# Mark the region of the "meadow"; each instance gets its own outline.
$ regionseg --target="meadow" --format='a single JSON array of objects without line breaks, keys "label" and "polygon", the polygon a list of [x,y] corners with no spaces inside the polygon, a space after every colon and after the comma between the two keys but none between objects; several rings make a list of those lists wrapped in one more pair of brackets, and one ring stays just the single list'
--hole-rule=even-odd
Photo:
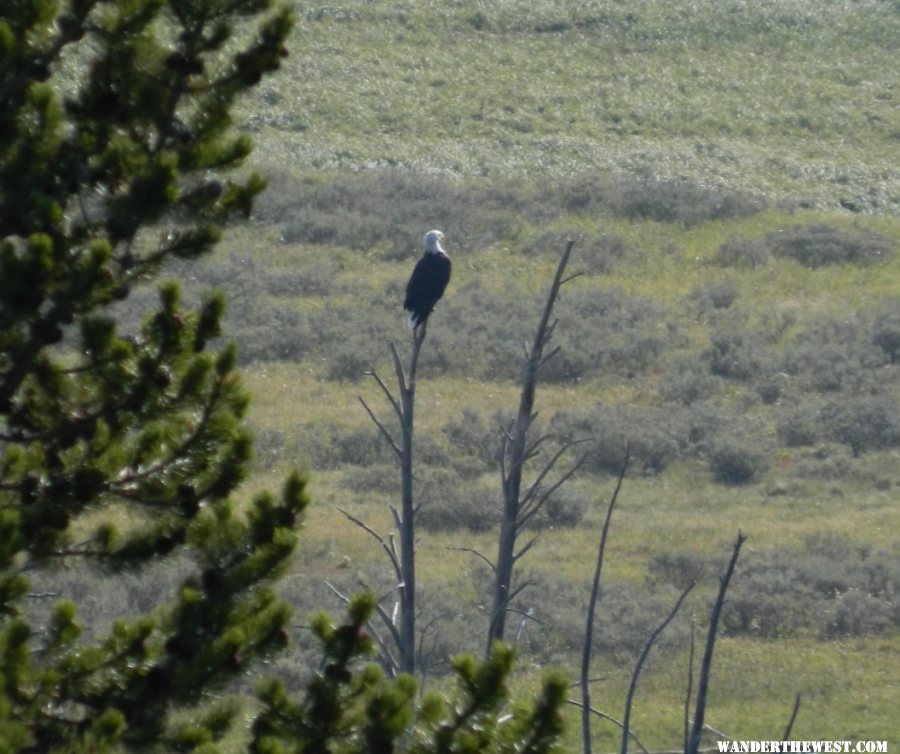
[{"label": "meadow", "polygon": [[[309,671],[304,616],[313,609],[341,610],[329,588],[391,590],[389,569],[375,542],[337,511],[339,506],[387,534],[400,476],[358,397],[389,415],[368,369],[390,375],[389,342],[408,352],[410,338],[401,309],[403,288],[426,230],[442,228],[455,275],[430,324],[419,371],[416,462],[422,619],[434,626],[423,642],[423,670],[440,687],[449,655],[482,649],[489,593],[487,566],[456,547],[494,554],[499,510],[498,429],[516,408],[524,340],[531,338],[559,254],[568,238],[576,239],[571,280],[557,305],[559,354],[547,366],[538,391],[539,426],[558,442],[594,437],[581,471],[552,498],[539,522],[540,541],[522,562],[520,578],[533,582],[516,604],[537,619],[520,625],[518,690],[534,689],[543,667],[560,665],[575,674],[599,529],[626,444],[635,458],[613,523],[595,644],[595,705],[619,718],[635,656],[688,580],[699,586],[652,656],[641,677],[632,728],[650,749],[679,747],[691,630],[703,633],[718,578],[738,529],[749,536],[726,609],[713,670],[709,724],[737,739],[779,738],[798,692],[803,701],[793,734],[798,739],[900,739],[896,707],[900,682],[900,145],[899,5],[881,1],[584,2],[499,0],[474,3],[350,0],[337,5],[303,5],[285,67],[240,108],[238,125],[255,137],[252,165],[271,180],[249,223],[230,228],[218,252],[198,266],[173,270],[192,295],[217,286],[229,295],[228,333],[240,347],[258,450],[248,490],[275,486],[290,466],[308,470],[314,500],[296,567],[281,587],[297,605],[296,649],[277,666],[297,682]],[[600,752],[618,747],[618,729],[597,720],[594,735]],[[153,291],[138,291],[126,313],[136,318]],[[567,745],[577,749],[576,709]]]}]

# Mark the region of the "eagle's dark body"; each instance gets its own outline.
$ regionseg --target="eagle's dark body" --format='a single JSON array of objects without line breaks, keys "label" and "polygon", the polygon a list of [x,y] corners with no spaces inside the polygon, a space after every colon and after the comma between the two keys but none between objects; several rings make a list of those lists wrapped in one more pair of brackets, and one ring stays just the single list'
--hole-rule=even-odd
[{"label": "eagle's dark body", "polygon": [[426,246],[426,251],[415,266],[406,288],[404,308],[410,312],[410,325],[414,328],[424,324],[438,300],[442,297],[451,276],[451,260],[436,241],[432,247]]}]

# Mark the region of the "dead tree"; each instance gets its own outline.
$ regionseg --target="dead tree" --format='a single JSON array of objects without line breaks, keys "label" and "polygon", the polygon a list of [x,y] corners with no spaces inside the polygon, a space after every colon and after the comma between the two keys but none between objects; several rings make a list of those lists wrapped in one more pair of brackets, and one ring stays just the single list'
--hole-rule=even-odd
[{"label": "dead tree", "polygon": [[[591,706],[589,673],[593,643],[593,630],[596,608],[599,599],[602,568],[604,562],[605,550],[612,516],[630,461],[629,449],[626,447],[625,457],[622,464],[615,489],[609,503],[603,524],[588,606],[585,633],[583,641],[580,682],[581,688],[582,728],[583,748],[584,754],[591,754]],[[623,726],[627,738],[628,726]]]},{"label": "dead tree", "polygon": [[682,593],[664,620],[650,635],[635,665],[626,698],[625,709],[623,717],[623,731],[620,749],[621,754],[627,754],[630,729],[630,720],[633,701],[638,678],[643,665],[649,653],[661,634],[675,616],[685,598],[694,587],[692,582]]},{"label": "dead tree", "polygon": [[399,533],[399,552],[393,535],[384,538],[361,521],[345,513],[347,517],[376,539],[389,558],[397,580],[398,603],[390,615],[379,603],[377,610],[396,648],[397,657],[387,649],[388,643],[376,635],[387,665],[397,672],[414,674],[416,667],[416,580],[415,557],[415,516],[417,508],[413,496],[413,446],[416,376],[419,354],[426,335],[426,322],[413,331],[412,351],[408,370],[404,368],[395,344],[391,343],[390,347],[398,387],[396,396],[375,370],[369,372],[381,389],[399,420],[400,436],[399,443],[360,395],[359,400],[398,458],[401,477],[401,495],[400,508],[391,505],[392,514]]},{"label": "dead tree", "polygon": [[706,644],[698,683],[698,690],[695,706],[693,724],[687,741],[686,754],[698,754],[701,737],[704,730],[704,719],[712,660],[718,627],[718,623],[728,587],[732,577],[741,548],[747,537],[739,531],[734,545],[729,563],[724,574],[720,579],[720,586],[717,597],[712,609]]},{"label": "dead tree", "polygon": [[506,618],[511,601],[527,584],[513,589],[513,574],[516,562],[536,543],[536,537],[517,550],[517,537],[554,491],[573,475],[584,459],[578,461],[552,485],[545,487],[544,482],[558,461],[575,442],[565,443],[523,491],[522,482],[524,465],[537,454],[539,447],[548,437],[531,438],[529,432],[536,417],[534,410],[535,397],[540,369],[557,353],[558,348],[546,351],[558,320],[551,320],[554,306],[562,285],[578,275],[563,278],[574,243],[569,240],[560,260],[532,345],[526,351],[522,390],[517,414],[511,426],[504,428],[501,451],[501,472],[503,496],[503,510],[496,563],[491,563],[495,577],[488,635],[487,648],[488,654],[494,642],[504,638]]}]

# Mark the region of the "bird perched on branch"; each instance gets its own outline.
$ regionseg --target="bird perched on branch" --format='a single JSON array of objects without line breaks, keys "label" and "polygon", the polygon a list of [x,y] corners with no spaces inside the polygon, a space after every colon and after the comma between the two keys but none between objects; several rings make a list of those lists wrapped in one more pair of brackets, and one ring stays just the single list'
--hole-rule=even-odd
[{"label": "bird perched on branch", "polygon": [[440,244],[444,236],[440,230],[431,230],[425,236],[425,249],[424,254],[417,263],[407,284],[404,309],[410,311],[409,324],[414,329],[424,325],[438,300],[442,297],[451,275],[451,260]]}]

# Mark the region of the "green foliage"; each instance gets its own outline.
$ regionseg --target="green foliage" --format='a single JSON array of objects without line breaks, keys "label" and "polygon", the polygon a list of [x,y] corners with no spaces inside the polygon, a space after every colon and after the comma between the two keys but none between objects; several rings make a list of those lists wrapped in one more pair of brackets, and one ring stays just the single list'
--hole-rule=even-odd
[{"label": "green foliage", "polygon": [[428,692],[419,704],[413,704],[418,684],[406,674],[390,680],[372,665],[357,673],[353,662],[366,655],[372,647],[364,626],[375,608],[374,597],[362,595],[350,602],[348,622],[336,627],[326,615],[313,616],[313,629],[323,649],[324,659],[321,670],[310,679],[301,698],[291,697],[280,680],[265,681],[257,692],[264,709],[254,722],[252,751],[264,754],[332,750],[347,752],[394,751],[400,738],[405,739],[404,750],[415,752],[553,752],[562,729],[560,710],[566,698],[566,681],[557,674],[548,676],[534,705],[509,704],[508,680],[512,670],[514,655],[509,647],[498,644],[488,658],[480,663],[470,656],[462,656],[453,661],[458,688],[451,698]]},{"label": "green foliage", "polygon": [[[177,729],[170,720],[179,707],[209,702],[208,694],[284,644],[289,611],[270,586],[294,549],[294,530],[307,503],[304,479],[292,475],[279,499],[263,493],[243,509],[228,499],[245,475],[252,444],[242,421],[249,400],[235,373],[236,354],[232,345],[210,354],[205,345],[220,333],[224,306],[220,295],[207,296],[194,311],[183,306],[178,283],[160,284],[157,304],[128,330],[117,319],[114,304],[127,298],[136,282],[155,276],[169,257],[193,258],[210,250],[219,238],[218,225],[247,210],[262,181],[213,180],[214,171],[236,166],[249,151],[248,139],[229,130],[233,101],[279,65],[292,19],[286,8],[267,15],[241,45],[230,30],[270,7],[258,0],[118,3],[79,0],[69,3],[7,3],[0,12],[0,507],[4,532],[0,574],[0,737],[5,751],[105,751],[140,745],[182,748],[221,740],[229,716],[214,706],[190,728]],[[27,602],[27,579],[46,581],[52,564],[80,562],[113,574],[140,573],[158,559],[177,555],[193,565],[169,599],[150,613],[83,630],[83,619],[67,594],[47,615],[43,630]]]},{"label": "green foliage", "polygon": [[770,465],[771,451],[763,446],[762,443],[734,433],[727,433],[713,438],[709,454],[709,465],[715,480],[728,484],[742,484],[757,481]]},{"label": "green foliage", "polygon": [[718,247],[715,253],[714,260],[719,265],[724,266],[746,268],[756,268],[766,264],[770,256],[770,251],[766,243],[760,240],[738,237],[733,237]]},{"label": "green foliage", "polygon": [[794,226],[768,235],[763,239],[733,237],[718,248],[714,257],[715,262],[723,266],[755,268],[766,264],[770,256],[792,258],[805,267],[816,268],[833,265],[848,264],[863,266],[886,262],[892,258],[896,247],[891,240],[875,232],[862,230],[848,231],[821,224],[802,226]]},{"label": "green foliage", "polygon": [[897,585],[900,574],[896,566],[896,553],[867,546],[855,546],[844,537],[836,535],[829,537],[813,537],[806,541],[803,551],[787,551],[749,557],[739,569],[723,617],[727,630],[737,633],[745,632],[765,636],[785,636],[812,627],[825,637],[858,636],[883,631],[897,626],[900,620]]},{"label": "green foliage", "polygon": [[806,267],[815,268],[829,265],[844,264],[866,265],[888,261],[894,253],[894,245],[887,239],[876,233],[868,231],[847,232],[824,225],[792,227],[781,233],[769,236],[767,240],[776,256],[790,257]]},{"label": "green foliage", "polygon": [[[795,636],[810,632],[826,638],[855,637],[895,630],[900,623],[900,606],[897,589],[900,578],[895,551],[852,543],[845,535],[809,536],[800,549],[750,553],[738,566],[723,613],[725,631],[732,635],[746,634],[770,638]],[[691,580],[702,581],[709,578],[714,568],[714,558],[696,553],[665,551],[653,557],[650,573],[655,583],[666,583],[677,587]]]}]

